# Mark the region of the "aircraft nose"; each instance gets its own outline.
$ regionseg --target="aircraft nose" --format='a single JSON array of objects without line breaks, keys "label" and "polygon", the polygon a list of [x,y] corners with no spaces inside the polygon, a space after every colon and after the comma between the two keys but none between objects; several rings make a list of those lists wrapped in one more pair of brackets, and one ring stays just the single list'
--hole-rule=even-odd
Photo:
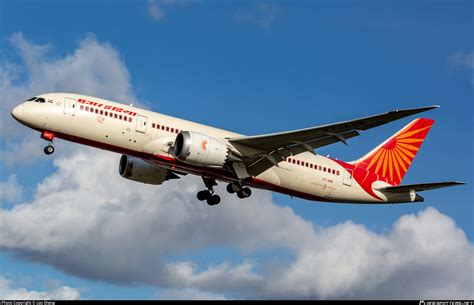
[{"label": "aircraft nose", "polygon": [[24,109],[24,105],[22,104],[21,104],[17,106],[11,111],[11,115],[18,121],[21,121],[23,116]]}]

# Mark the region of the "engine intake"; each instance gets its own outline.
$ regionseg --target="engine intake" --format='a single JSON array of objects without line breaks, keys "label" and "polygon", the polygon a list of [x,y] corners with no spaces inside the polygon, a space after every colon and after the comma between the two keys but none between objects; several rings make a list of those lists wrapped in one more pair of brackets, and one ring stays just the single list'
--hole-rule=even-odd
[{"label": "engine intake", "polygon": [[217,167],[222,168],[230,155],[230,151],[227,145],[223,140],[204,134],[197,132],[185,131],[181,131],[177,136],[172,151],[173,156],[181,161],[196,165],[211,167]]}]

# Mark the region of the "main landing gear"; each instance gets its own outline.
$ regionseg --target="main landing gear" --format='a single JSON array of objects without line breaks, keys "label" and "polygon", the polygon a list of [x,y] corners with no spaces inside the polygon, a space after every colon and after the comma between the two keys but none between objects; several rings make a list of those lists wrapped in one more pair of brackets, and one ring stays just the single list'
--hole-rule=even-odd
[{"label": "main landing gear", "polygon": [[213,187],[217,185],[217,184],[214,178],[206,177],[202,177],[204,183],[207,188],[207,190],[203,190],[197,193],[197,196],[198,200],[202,201],[206,200],[208,204],[208,205],[212,206],[216,205],[220,203],[220,196],[214,194],[214,189]]},{"label": "main landing gear", "polygon": [[[207,189],[198,192],[197,195],[198,200],[202,201],[206,200],[209,206],[216,205],[220,203],[220,196],[214,194],[214,188],[217,184],[214,178],[208,177],[202,177],[202,178]],[[243,187],[239,182],[235,182],[227,184],[227,191],[232,194],[236,193],[238,197],[242,199],[247,198],[251,196],[251,189],[247,187]]]},{"label": "main landing gear", "polygon": [[44,153],[47,155],[51,155],[55,150],[53,144],[52,146],[54,137],[55,136],[53,132],[45,131],[43,131],[41,135],[41,138],[48,141],[48,145],[44,148]]},{"label": "main landing gear", "polygon": [[251,193],[251,189],[247,187],[243,187],[240,183],[236,182],[232,182],[234,183],[229,183],[226,188],[229,194],[237,193],[238,198],[242,199],[250,197],[252,192]]}]

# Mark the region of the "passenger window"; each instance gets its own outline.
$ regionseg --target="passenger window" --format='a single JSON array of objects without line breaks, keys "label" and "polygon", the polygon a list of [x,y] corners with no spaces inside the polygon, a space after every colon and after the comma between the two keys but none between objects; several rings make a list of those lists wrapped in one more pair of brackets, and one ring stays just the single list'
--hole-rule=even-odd
[{"label": "passenger window", "polygon": [[100,110],[100,115],[103,115],[103,110]]},{"label": "passenger window", "polygon": [[119,119],[122,120],[122,115],[119,115]]},{"label": "passenger window", "polygon": [[318,170],[320,170],[321,172],[322,168],[321,166],[320,166],[318,166]]},{"label": "passenger window", "polygon": [[326,172],[326,168],[324,166],[323,168],[323,172]]},{"label": "passenger window", "polygon": [[132,118],[130,116],[128,120],[130,122],[132,122]]},{"label": "passenger window", "polygon": [[118,117],[118,116],[115,112],[114,117],[116,120]]},{"label": "passenger window", "polygon": [[171,128],[170,130],[173,134],[174,132],[174,128]]},{"label": "passenger window", "polygon": [[95,113],[98,114],[98,109],[95,109]]},{"label": "passenger window", "polygon": [[158,124],[156,124],[156,128],[159,129],[160,129],[160,125]]},{"label": "passenger window", "polygon": [[166,127],[166,131],[169,132],[169,127]]},{"label": "passenger window", "polygon": [[156,124],[155,126],[155,123],[152,123],[152,128],[155,128]]},{"label": "passenger window", "polygon": [[124,116],[124,121],[128,121],[128,120],[127,116]]},{"label": "passenger window", "polygon": [[86,106],[85,109],[85,111],[89,111],[89,107]]},{"label": "passenger window", "polygon": [[94,110],[93,108],[92,108],[90,108],[90,112],[92,112],[93,114]]},{"label": "passenger window", "polygon": [[83,110],[84,108],[84,106],[82,104],[80,107],[80,110]]}]

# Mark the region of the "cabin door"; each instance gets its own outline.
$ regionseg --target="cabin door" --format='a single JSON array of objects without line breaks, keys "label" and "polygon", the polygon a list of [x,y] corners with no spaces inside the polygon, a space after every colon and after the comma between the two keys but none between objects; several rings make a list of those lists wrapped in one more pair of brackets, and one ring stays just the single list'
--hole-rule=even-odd
[{"label": "cabin door", "polygon": [[343,184],[349,186],[353,185],[352,184],[353,177],[352,173],[353,171],[349,169],[347,169],[342,172],[344,172],[343,177]]},{"label": "cabin door", "polygon": [[138,115],[137,114],[136,131],[138,132],[145,133],[147,129],[147,118],[146,116]]}]

